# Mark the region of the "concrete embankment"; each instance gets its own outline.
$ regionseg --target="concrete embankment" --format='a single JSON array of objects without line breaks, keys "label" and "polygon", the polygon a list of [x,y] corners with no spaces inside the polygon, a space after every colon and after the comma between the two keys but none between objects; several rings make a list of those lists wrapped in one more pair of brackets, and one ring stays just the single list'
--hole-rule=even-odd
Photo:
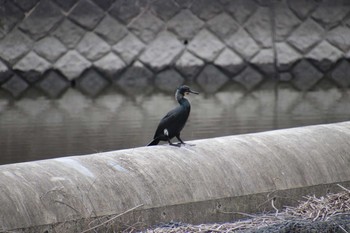
[{"label": "concrete embankment", "polygon": [[96,218],[118,215],[136,206],[142,205],[134,211],[122,215],[114,221],[115,226],[128,226],[140,223],[150,225],[173,220],[191,223],[228,221],[242,216],[236,212],[252,213],[271,209],[271,201],[277,209],[284,205],[291,205],[303,195],[314,193],[318,195],[337,189],[336,183],[346,186],[350,184],[350,122],[304,127],[251,134],[192,141],[195,146],[184,146],[180,148],[168,146],[144,147],[90,155],[69,157],[0,166],[0,231],[39,232],[76,232],[83,231],[91,227],[94,220],[95,225],[99,224]]},{"label": "concrete embankment", "polygon": [[5,91],[9,97],[19,98],[32,89],[51,98],[58,98],[72,86],[86,95],[95,96],[111,86],[116,86],[126,92],[147,89],[153,82],[161,91],[168,91],[169,83],[176,85],[195,81],[204,91],[214,93],[225,85],[233,81],[237,86],[251,90],[256,89],[273,77],[302,91],[311,90],[323,83],[346,89],[350,84],[348,75],[350,68],[350,5],[348,0],[281,0],[275,1],[259,0],[170,0],[166,1],[130,0],[110,0],[106,1],[90,0],[69,1],[47,0],[30,0],[26,1],[0,1],[0,90]]}]

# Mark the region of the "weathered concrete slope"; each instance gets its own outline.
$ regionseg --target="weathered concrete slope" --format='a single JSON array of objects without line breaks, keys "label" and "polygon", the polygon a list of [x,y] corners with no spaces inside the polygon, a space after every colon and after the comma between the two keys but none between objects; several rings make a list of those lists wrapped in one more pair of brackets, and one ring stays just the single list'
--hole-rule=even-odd
[{"label": "weathered concrete slope", "polygon": [[[3,230],[36,227],[37,232],[51,232],[53,228],[46,225],[76,220],[71,229],[82,229],[78,223],[83,224],[80,220],[85,218],[118,214],[138,205],[143,204],[136,212],[122,216],[123,223],[132,224],[139,221],[149,224],[174,220],[190,222],[226,221],[237,216],[223,212],[256,212],[259,208],[269,206],[273,196],[286,196],[293,198],[312,192],[319,193],[333,188],[335,183],[350,184],[350,122],[334,124],[313,126],[266,132],[193,141],[196,146],[187,146],[179,148],[168,146],[144,147],[83,156],[79,156],[0,166],[0,225]],[[279,204],[289,203],[287,199],[281,198]],[[268,199],[267,206],[262,204]]]},{"label": "weathered concrete slope", "polygon": [[345,88],[350,86],[349,72],[350,68],[350,1],[346,0],[188,0],[117,0],[74,0],[66,1],[50,0],[4,1],[0,2],[0,89],[12,97],[19,98],[32,88],[51,98],[58,98],[72,86],[86,95],[95,96],[111,85],[115,85],[127,92],[131,90],[136,92],[154,83],[161,91],[167,91],[168,83],[173,83],[174,86],[195,81],[206,92],[214,93],[230,81],[249,90],[259,88],[264,81],[270,81],[272,76],[303,91],[312,90],[323,82]]}]

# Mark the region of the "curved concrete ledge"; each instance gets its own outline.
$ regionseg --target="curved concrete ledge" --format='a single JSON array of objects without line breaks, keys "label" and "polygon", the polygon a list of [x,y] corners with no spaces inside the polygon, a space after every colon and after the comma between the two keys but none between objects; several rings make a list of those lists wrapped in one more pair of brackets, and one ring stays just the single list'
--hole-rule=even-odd
[{"label": "curved concrete ledge", "polygon": [[335,188],[335,183],[350,184],[350,122],[313,126],[266,132],[193,141],[196,146],[187,146],[179,148],[168,146],[144,147],[83,156],[77,156],[32,162],[0,166],[0,225],[4,231],[16,229],[25,232],[35,228],[37,232],[54,232],[54,227],[64,223],[65,232],[73,232],[89,227],[85,220],[96,217],[116,215],[141,204],[144,205],[133,212],[122,216],[119,223],[131,225],[141,221],[147,225],[173,220],[191,222],[227,221],[239,216],[231,212],[254,212],[270,208],[271,197],[277,197],[276,206],[291,204],[291,199],[310,193],[320,194]]}]

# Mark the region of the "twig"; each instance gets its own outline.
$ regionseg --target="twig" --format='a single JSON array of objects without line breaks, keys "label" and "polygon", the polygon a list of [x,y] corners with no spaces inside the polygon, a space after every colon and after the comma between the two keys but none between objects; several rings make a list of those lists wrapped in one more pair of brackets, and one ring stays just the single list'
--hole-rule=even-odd
[{"label": "twig", "polygon": [[277,217],[279,210],[275,207],[274,202],[275,198],[272,198],[271,203],[272,207],[276,210],[275,216]]},{"label": "twig", "polygon": [[231,212],[219,211],[219,213],[228,214],[237,214],[245,216],[254,218],[258,216],[250,214],[249,214],[241,212]]},{"label": "twig", "polygon": [[49,190],[43,194],[41,195],[40,196],[40,200],[45,197],[45,196],[51,192],[61,191],[65,189],[64,188],[63,186],[59,187],[56,187],[50,190]]},{"label": "twig", "polygon": [[339,184],[336,185],[338,186],[344,190],[350,193],[350,190]]},{"label": "twig", "polygon": [[316,221],[318,218],[320,214],[321,210],[318,210],[316,217],[311,221]]},{"label": "twig", "polygon": [[117,218],[130,212],[144,205],[145,204],[141,204],[139,205],[127,210],[127,211],[124,212],[115,216],[108,220],[96,226],[83,231],[80,233],[85,233],[89,231],[93,230],[101,226],[102,226],[107,223],[112,221]]},{"label": "twig", "polygon": [[72,206],[62,201],[58,200],[54,200],[54,202],[65,205],[73,210],[79,214],[82,215],[81,212],[76,209]]},{"label": "twig", "polygon": [[346,233],[350,233],[342,227],[343,226],[338,225],[340,229],[341,229]]}]

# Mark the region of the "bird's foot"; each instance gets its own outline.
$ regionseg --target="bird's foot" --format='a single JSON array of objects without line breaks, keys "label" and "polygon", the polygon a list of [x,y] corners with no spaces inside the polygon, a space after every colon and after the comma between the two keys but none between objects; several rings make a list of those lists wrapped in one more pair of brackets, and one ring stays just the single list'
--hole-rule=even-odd
[{"label": "bird's foot", "polygon": [[195,146],[195,144],[185,143],[181,143],[182,145],[187,146]]},{"label": "bird's foot", "polygon": [[177,145],[182,146],[180,145],[187,146],[195,146],[195,144],[192,144],[186,143],[182,141],[177,143],[179,144]]},{"label": "bird's foot", "polygon": [[169,143],[169,145],[179,147],[181,147],[181,144],[179,143]]},{"label": "bird's foot", "polygon": [[185,146],[195,146],[195,144],[191,144],[183,142],[173,143],[170,142],[169,145],[178,147]]}]

